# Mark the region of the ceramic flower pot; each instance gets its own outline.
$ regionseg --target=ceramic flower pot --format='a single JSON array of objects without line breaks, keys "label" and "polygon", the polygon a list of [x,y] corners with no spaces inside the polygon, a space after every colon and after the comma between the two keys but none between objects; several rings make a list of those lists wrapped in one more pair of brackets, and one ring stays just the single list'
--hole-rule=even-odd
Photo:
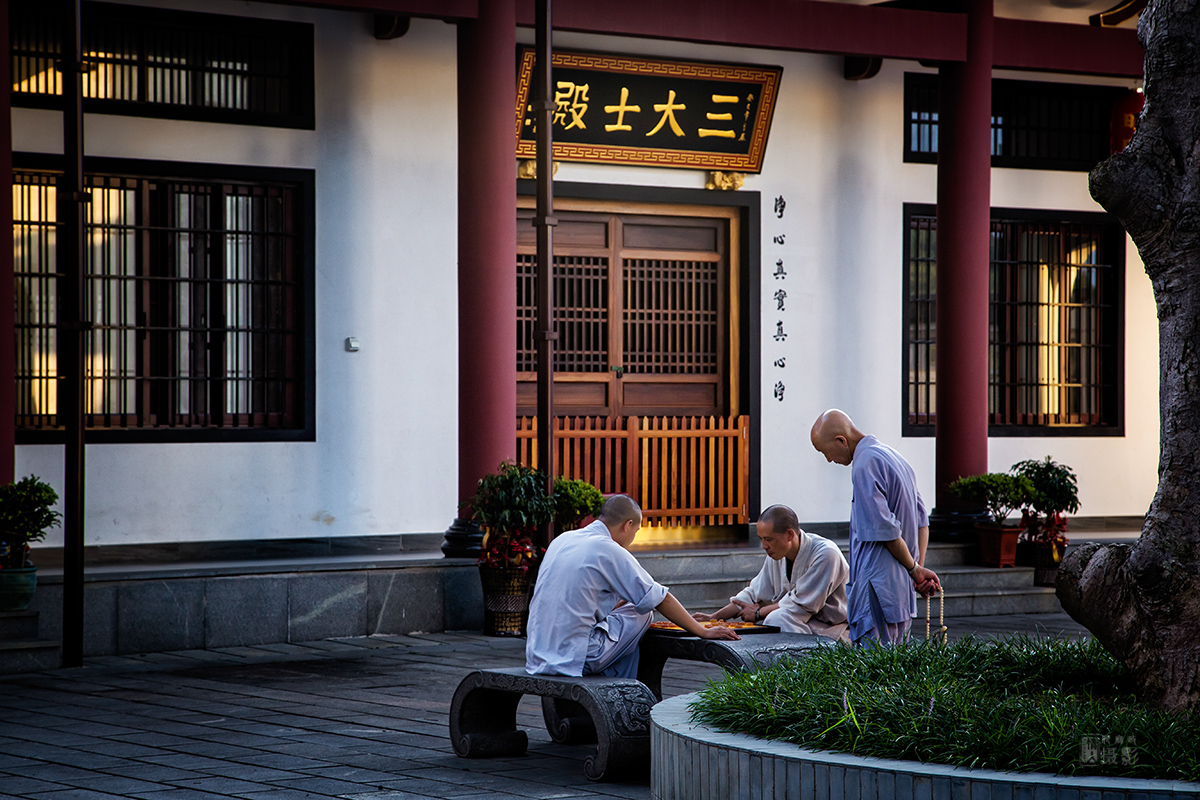
[{"label": "ceramic flower pot", "polygon": [[976,527],[980,546],[981,565],[987,567],[1015,567],[1018,538],[1023,528],[1019,526],[999,526],[992,524],[977,523]]},{"label": "ceramic flower pot", "polygon": [[31,603],[37,586],[36,567],[0,569],[0,612],[25,611]]}]

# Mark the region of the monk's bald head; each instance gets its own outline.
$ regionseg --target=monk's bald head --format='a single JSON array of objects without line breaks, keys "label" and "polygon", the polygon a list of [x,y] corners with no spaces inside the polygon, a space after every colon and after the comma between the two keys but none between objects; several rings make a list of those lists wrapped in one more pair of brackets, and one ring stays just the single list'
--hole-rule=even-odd
[{"label": "monk's bald head", "polygon": [[814,423],[810,435],[814,448],[827,458],[827,462],[850,465],[855,448],[864,435],[854,424],[848,415],[838,409],[829,409],[820,415]]},{"label": "monk's bald head", "polygon": [[604,503],[599,513],[598,518],[608,529],[614,541],[623,547],[628,548],[632,543],[640,527],[642,519],[641,508],[633,499],[626,495],[615,495],[608,498]]},{"label": "monk's bald head", "polygon": [[640,523],[642,515],[640,506],[628,495],[621,494],[611,496],[605,500],[599,513],[598,518],[603,522],[611,526],[616,525],[632,520]]}]

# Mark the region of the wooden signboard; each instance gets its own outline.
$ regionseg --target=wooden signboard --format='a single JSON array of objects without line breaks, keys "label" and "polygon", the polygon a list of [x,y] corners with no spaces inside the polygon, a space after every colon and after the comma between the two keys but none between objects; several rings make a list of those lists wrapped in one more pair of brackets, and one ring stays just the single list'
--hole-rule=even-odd
[{"label": "wooden signboard", "polygon": [[[659,60],[630,56],[557,51],[553,55],[554,102],[554,160],[649,165],[751,173],[760,173],[782,67]],[[536,158],[535,115],[530,103],[534,87],[535,49],[521,46],[518,55],[518,90],[516,110],[517,158]]]}]

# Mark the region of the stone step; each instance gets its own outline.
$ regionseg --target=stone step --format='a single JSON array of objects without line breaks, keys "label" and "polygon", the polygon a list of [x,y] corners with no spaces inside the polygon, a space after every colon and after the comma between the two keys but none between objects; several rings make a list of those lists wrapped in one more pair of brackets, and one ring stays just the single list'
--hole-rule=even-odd
[{"label": "stone step", "polygon": [[0,643],[17,640],[36,638],[38,633],[38,611],[20,611],[18,612],[0,612]]},{"label": "stone step", "polygon": [[993,568],[973,566],[940,566],[935,568],[943,587],[947,593],[989,589],[1020,589],[1034,586],[1034,567]]},{"label": "stone step", "polygon": [[730,597],[736,594],[747,585],[748,581],[731,581],[719,579],[706,580],[694,579],[666,584],[673,595],[687,608],[692,611],[699,611],[719,608],[725,605]]},{"label": "stone step", "polygon": [[[984,616],[1018,614],[1058,613],[1064,611],[1053,588],[1031,586],[1021,589],[997,589],[968,592],[945,592],[945,616]],[[918,616],[923,620],[925,612],[925,601],[918,598]],[[934,598],[931,604],[932,617],[937,620],[938,610],[938,599]]]},{"label": "stone step", "polygon": [[32,638],[28,639],[0,641],[0,674],[12,674],[55,669],[61,666],[60,644],[55,641]]},{"label": "stone step", "polygon": [[[681,579],[724,577],[746,581],[755,575],[762,566],[765,555],[759,547],[742,547],[701,550],[634,553],[639,561],[656,580],[668,585]],[[978,555],[976,545],[933,542],[927,547],[926,564],[933,569],[971,565]],[[836,544],[848,558],[848,542],[840,541]]]},{"label": "stone step", "polygon": [[757,573],[763,564],[764,554],[760,548],[733,548],[714,550],[635,553],[643,567],[658,581],[666,585],[671,585],[681,579],[706,578],[724,578],[745,583]]},{"label": "stone step", "polygon": [[[1004,614],[1047,613],[1062,610],[1052,588],[1033,586],[1033,567],[987,568],[971,564],[976,550],[972,544],[930,543],[926,561],[939,575],[946,590],[946,615],[957,616]],[[744,547],[698,551],[654,552],[638,554],[639,560],[655,578],[668,587],[679,601],[692,611],[712,611],[726,604],[728,598],[742,589],[761,567],[764,556],[759,549]]]}]

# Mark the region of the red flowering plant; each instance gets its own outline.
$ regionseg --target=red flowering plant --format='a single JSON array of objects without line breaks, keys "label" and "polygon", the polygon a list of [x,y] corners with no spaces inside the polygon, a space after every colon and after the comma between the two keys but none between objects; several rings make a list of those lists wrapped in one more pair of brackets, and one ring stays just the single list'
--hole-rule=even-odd
[{"label": "red flowering plant", "polygon": [[1034,490],[1021,516],[1026,529],[1021,538],[1040,547],[1052,549],[1057,562],[1068,542],[1065,532],[1067,524],[1062,512],[1074,513],[1079,507],[1076,476],[1069,467],[1056,463],[1048,456],[1041,460],[1025,460],[1012,465],[1011,473],[1028,478],[1033,485]]},{"label": "red flowering plant", "polygon": [[546,476],[539,471],[510,461],[504,461],[496,472],[484,476],[479,482],[475,493],[469,502],[475,520],[485,532],[479,564],[490,567],[527,571],[536,564],[540,554],[533,542],[534,533],[554,517],[555,506],[553,497],[546,492]]}]

